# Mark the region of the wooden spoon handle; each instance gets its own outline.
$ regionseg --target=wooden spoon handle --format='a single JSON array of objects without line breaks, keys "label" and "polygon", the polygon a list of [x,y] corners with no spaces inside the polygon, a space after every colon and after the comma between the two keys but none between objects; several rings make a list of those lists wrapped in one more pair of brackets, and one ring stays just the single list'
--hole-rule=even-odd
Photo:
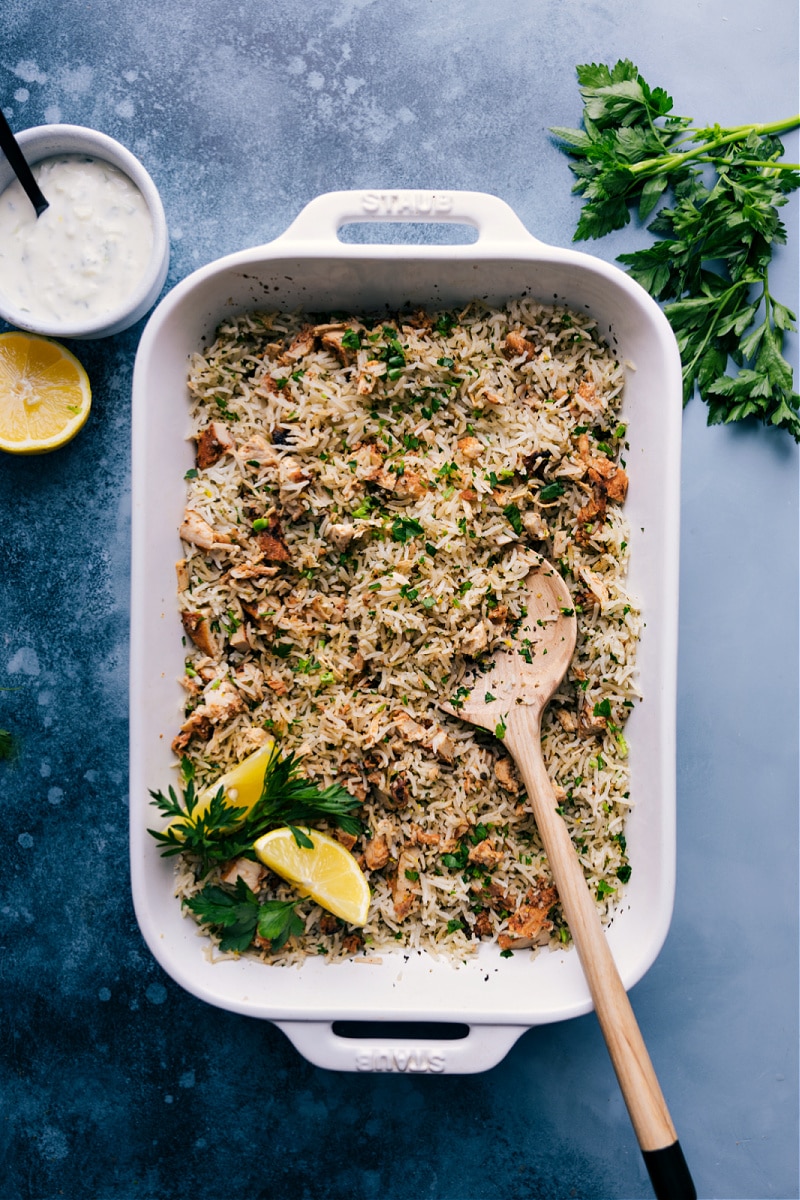
[{"label": "wooden spoon handle", "polygon": [[565,916],[576,946],[617,1078],[657,1196],[662,1200],[694,1200],[696,1192],[678,1142],[676,1132],[632,1008],[604,934],[602,924],[566,825],[557,810],[557,801],[542,758],[539,723],[532,711],[528,725],[507,730],[506,745],[518,764],[550,865]]}]

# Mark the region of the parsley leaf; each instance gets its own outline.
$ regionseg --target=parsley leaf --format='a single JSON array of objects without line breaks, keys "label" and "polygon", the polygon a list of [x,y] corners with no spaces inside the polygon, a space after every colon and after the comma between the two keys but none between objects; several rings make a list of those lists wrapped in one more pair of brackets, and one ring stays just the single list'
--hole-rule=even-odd
[{"label": "parsley leaf", "polygon": [[796,329],[796,316],[770,293],[769,269],[774,247],[786,241],[786,231],[778,213],[800,184],[799,166],[779,161],[784,151],[778,136],[800,126],[800,115],[770,124],[696,127],[691,119],[672,113],[673,99],[661,88],[650,88],[631,60],[578,66],[577,75],[583,106],[583,129],[553,128],[576,178],[573,190],[584,198],[574,240],[602,237],[628,224],[632,210],[644,221],[658,208],[648,230],[660,240],[619,258],[634,279],[665,305],[665,313],[675,331],[683,366],[684,405],[697,390],[709,409],[708,424],[751,418],[785,429],[800,442],[800,397],[794,389],[792,369],[783,352],[784,333]]},{"label": "parsley leaf", "polygon": [[517,535],[521,535],[524,529],[519,508],[516,504],[510,503],[503,508],[503,513],[511,525],[514,531]]},{"label": "parsley leaf", "polygon": [[211,927],[220,938],[220,948],[223,952],[246,951],[256,935],[270,941],[272,951],[280,949],[290,937],[302,934],[304,930],[304,920],[296,913],[296,902],[271,900],[260,902],[244,881],[238,877],[233,887],[210,884],[185,902],[186,906],[202,923]]},{"label": "parsley leaf", "polygon": [[424,532],[423,526],[416,519],[408,517],[396,517],[392,526],[391,535],[393,540],[399,542],[404,543],[416,537],[421,536]]}]

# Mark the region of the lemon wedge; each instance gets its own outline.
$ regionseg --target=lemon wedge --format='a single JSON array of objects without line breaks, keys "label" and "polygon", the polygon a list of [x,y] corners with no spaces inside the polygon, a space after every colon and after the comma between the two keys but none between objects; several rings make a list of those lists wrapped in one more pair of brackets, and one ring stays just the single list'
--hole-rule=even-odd
[{"label": "lemon wedge", "polygon": [[301,893],[310,897],[321,906],[349,924],[361,926],[366,923],[370,901],[369,885],[353,855],[337,840],[319,831],[303,828],[301,832],[313,842],[313,848],[299,847],[291,829],[283,827],[268,832],[255,842],[254,849],[260,861],[284,879],[295,885]]},{"label": "lemon wedge", "polygon": [[0,449],[16,454],[33,454],[49,452],[65,444],[75,436],[85,423],[91,407],[91,389],[86,371],[74,355],[59,343],[36,335],[20,332],[0,333]]},{"label": "lemon wedge", "polygon": [[[263,745],[198,793],[196,805],[191,818],[195,820],[206,812],[212,799],[222,786],[228,805],[245,810],[238,820],[243,821],[260,798],[263,788],[266,769],[274,747],[273,739],[269,738]],[[184,819],[176,818],[168,828],[185,824]],[[176,833],[180,836],[180,829],[176,829]]]}]

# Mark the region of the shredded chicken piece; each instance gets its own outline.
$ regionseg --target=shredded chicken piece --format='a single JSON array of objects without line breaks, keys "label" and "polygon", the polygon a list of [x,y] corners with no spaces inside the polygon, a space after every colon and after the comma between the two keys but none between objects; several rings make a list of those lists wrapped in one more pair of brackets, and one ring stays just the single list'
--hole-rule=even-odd
[{"label": "shredded chicken piece", "polygon": [[520,790],[520,785],[515,775],[511,760],[505,757],[501,757],[496,762],[494,768],[496,777],[501,786],[506,790],[516,795]]},{"label": "shredded chicken piece", "polygon": [[182,726],[180,732],[173,740],[171,746],[173,753],[180,757],[193,737],[197,737],[204,741],[208,741],[213,734],[213,724],[207,715],[200,710],[195,710]]},{"label": "shredded chicken piece", "polygon": [[399,709],[392,713],[392,720],[397,731],[404,740],[411,742],[416,742],[423,741],[427,735],[427,730],[402,709]]},{"label": "shredded chicken piece", "polygon": [[309,325],[304,325],[278,360],[280,365],[289,365],[310,353],[314,349],[315,337],[313,327]]},{"label": "shredded chicken piece", "polygon": [[241,879],[253,892],[257,892],[266,875],[266,869],[261,863],[240,856],[226,867],[220,877],[222,882],[229,884],[235,884],[237,879]]},{"label": "shredded chicken piece", "polygon": [[219,648],[212,631],[207,617],[196,611],[181,612],[181,620],[185,633],[198,648],[212,659],[217,657],[219,653]]},{"label": "shredded chicken piece", "polygon": [[358,377],[356,390],[359,395],[368,395],[372,393],[378,378],[386,374],[387,369],[387,364],[383,360],[370,359],[364,365]]},{"label": "shredded chicken piece", "polygon": [[414,887],[414,878],[409,879],[409,874],[413,876],[418,870],[418,860],[417,853],[412,849],[404,848],[399,855],[396,873],[392,880],[391,886],[394,909],[396,919],[400,921],[404,920],[414,906],[416,894]]},{"label": "shredded chicken piece", "polygon": [[493,927],[489,909],[482,909],[478,914],[472,928],[474,936],[482,939],[491,937],[493,933]]},{"label": "shredded chicken piece", "polygon": [[365,862],[367,867],[371,870],[379,870],[383,868],[389,860],[389,848],[385,837],[381,834],[374,837],[366,843],[364,851]]},{"label": "shredded chicken piece", "polygon": [[516,358],[522,356],[525,361],[529,361],[538,354],[538,350],[534,343],[524,336],[521,331],[512,331],[507,336],[505,340],[505,352],[508,358]]},{"label": "shredded chicken piece", "polygon": [[355,351],[343,344],[343,338],[349,327],[343,323],[337,325],[319,326],[315,327],[315,332],[320,336],[320,340],[323,347],[333,352],[344,367],[352,364],[355,358]]},{"label": "shredded chicken piece", "polygon": [[216,686],[216,679],[213,684],[208,685],[204,691],[204,699],[203,708],[204,714],[215,724],[226,722],[244,708],[244,700],[233,684],[227,680],[223,680]]},{"label": "shredded chicken piece", "polygon": [[534,510],[527,510],[523,514],[521,519],[523,526],[528,534],[535,540],[546,540],[549,536],[549,531],[540,514]]},{"label": "shredded chicken piece", "polygon": [[602,610],[609,604],[609,595],[607,587],[600,576],[587,567],[583,567],[579,569],[579,574],[586,584],[589,590],[597,601]]},{"label": "shredded chicken piece", "polygon": [[394,493],[399,498],[421,498],[429,491],[428,487],[424,479],[416,471],[405,469],[401,475],[395,476]]},{"label": "shredded chicken piece", "polygon": [[181,592],[189,588],[190,581],[190,574],[187,561],[184,557],[175,563],[176,576],[178,591]]},{"label": "shredded chicken piece", "polygon": [[469,849],[468,861],[493,870],[503,859],[505,855],[503,849],[498,849],[492,838],[486,838]]},{"label": "shredded chicken piece", "polygon": [[433,846],[438,845],[441,839],[439,833],[432,831],[424,831],[421,826],[412,823],[411,828],[411,839],[414,845]]},{"label": "shredded chicken piece", "polygon": [[398,482],[398,477],[382,465],[372,467],[362,476],[367,482],[371,482],[385,491],[394,492]]},{"label": "shredded chicken piece", "polygon": [[308,482],[310,477],[305,470],[301,461],[297,458],[291,455],[286,455],[280,460],[278,472],[279,480],[282,484],[294,484]]},{"label": "shredded chicken piece", "polygon": [[602,738],[607,728],[607,719],[600,714],[594,714],[594,705],[584,699],[580,711],[578,719],[578,729],[583,734]]},{"label": "shredded chicken piece", "polygon": [[460,647],[463,654],[470,657],[474,657],[486,650],[489,642],[489,633],[485,621],[481,620],[462,636]]},{"label": "shredded chicken piece", "polygon": [[244,653],[251,648],[251,646],[245,626],[241,623],[237,628],[228,638],[228,643],[231,649]]},{"label": "shredded chicken piece", "polygon": [[254,561],[245,562],[245,563],[232,568],[229,573],[232,579],[243,580],[274,577],[279,572],[279,568],[275,566],[271,566],[264,562]]},{"label": "shredded chicken piece", "polygon": [[288,562],[291,558],[291,554],[285,539],[280,520],[277,514],[273,513],[268,519],[269,524],[267,530],[257,535],[257,541],[265,559],[271,562]]},{"label": "shredded chicken piece", "polygon": [[524,900],[508,920],[507,932],[498,935],[498,943],[501,949],[520,949],[532,946],[543,932],[549,931],[553,926],[546,916],[557,900],[556,888],[539,886],[529,889]]},{"label": "shredded chicken piece", "polygon": [[246,441],[238,446],[238,455],[247,462],[255,462],[265,465],[277,466],[278,459],[274,450],[260,434],[254,434]]},{"label": "shredded chicken piece", "polygon": [[605,488],[608,499],[618,503],[623,503],[627,495],[628,485],[628,476],[623,468],[618,467],[612,476],[606,481]]},{"label": "shredded chicken piece", "polygon": [[226,535],[215,530],[194,509],[186,508],[184,518],[179,530],[179,535],[184,541],[206,550],[217,549],[231,545],[231,539]]},{"label": "shredded chicken piece", "polygon": [[229,430],[223,423],[214,421],[209,424],[200,434],[197,440],[196,459],[196,466],[201,469],[206,469],[216,463],[227,453],[233,450],[234,442]]},{"label": "shredded chicken piece", "polygon": [[350,543],[354,536],[356,531],[352,523],[332,523],[328,525],[325,535],[327,540],[339,551],[344,551]]},{"label": "shredded chicken piece", "polygon": [[564,707],[558,706],[554,706],[552,711],[557,720],[564,731],[569,733],[578,731],[578,719],[575,713]]},{"label": "shredded chicken piece", "polygon": [[595,487],[593,496],[586,505],[581,508],[577,515],[577,525],[575,539],[578,544],[585,545],[595,531],[598,524],[602,524],[605,519],[607,510],[606,494],[601,488]]},{"label": "shredded chicken piece", "polygon": [[434,754],[439,758],[448,763],[453,763],[455,756],[455,744],[445,730],[437,728],[430,739],[429,745]]},{"label": "shredded chicken piece", "polygon": [[602,503],[607,499],[620,503],[625,502],[628,486],[628,476],[624,469],[604,454],[593,455],[590,449],[588,435],[583,433],[578,440],[578,453],[585,467],[589,478],[595,486],[595,497],[598,498],[598,492],[602,494]]},{"label": "shredded chicken piece", "polygon": [[253,726],[244,731],[240,736],[238,744],[240,750],[243,757],[262,746],[269,740],[270,736],[265,729],[257,726]]},{"label": "shredded chicken piece", "polygon": [[587,377],[580,384],[575,394],[579,407],[586,411],[594,414],[598,414],[604,411],[606,407],[606,400],[600,395],[598,395],[596,387],[593,381]]},{"label": "shredded chicken piece", "polygon": [[411,792],[407,776],[401,772],[391,782],[389,786],[389,796],[392,803],[399,808],[405,807],[408,803],[411,795]]},{"label": "shredded chicken piece", "polygon": [[474,461],[480,457],[484,449],[483,443],[477,438],[473,436],[467,436],[458,440],[457,445],[462,455],[470,461]]},{"label": "shredded chicken piece", "polygon": [[511,913],[514,909],[517,902],[514,894],[505,890],[504,886],[492,880],[488,885],[489,904],[492,909],[499,913]]}]

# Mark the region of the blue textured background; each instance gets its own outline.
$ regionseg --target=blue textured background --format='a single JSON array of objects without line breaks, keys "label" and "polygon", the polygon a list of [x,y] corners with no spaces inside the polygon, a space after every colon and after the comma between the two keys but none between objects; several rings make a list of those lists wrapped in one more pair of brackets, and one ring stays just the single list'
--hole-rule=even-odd
[{"label": "blue textured background", "polygon": [[[272,1026],[208,1008],[183,992],[154,964],[133,920],[127,866],[127,665],[131,372],[141,326],[106,341],[73,345],[89,372],[95,397],[90,422],[73,443],[45,459],[0,461],[0,723],[20,738],[17,759],[0,765],[1,1200],[335,1200],[484,1200],[612,1200],[652,1195],[594,1016],[528,1032],[500,1066],[481,1076],[424,1078],[336,1075],[309,1066]],[[798,26],[795,0],[675,0],[667,6],[643,0],[426,0],[186,1],[2,0],[0,103],[15,128],[60,121],[94,126],[120,139],[144,161],[161,190],[172,232],[170,286],[204,261],[278,235],[314,194],[335,188],[467,188],[498,193],[542,241],[568,245],[578,212],[566,163],[547,128],[579,122],[575,63],[632,57],[649,81],[672,91],[678,112],[728,124],[788,116],[797,109]],[[678,890],[674,921],[664,952],[631,996],[702,1198],[797,1200],[798,1000],[798,453],[788,436],[758,428],[708,429],[697,399],[685,412],[679,701]],[[787,212],[791,241],[775,263],[775,292],[797,306],[798,208],[796,196]],[[607,259],[642,240],[634,227],[589,248]]]}]

